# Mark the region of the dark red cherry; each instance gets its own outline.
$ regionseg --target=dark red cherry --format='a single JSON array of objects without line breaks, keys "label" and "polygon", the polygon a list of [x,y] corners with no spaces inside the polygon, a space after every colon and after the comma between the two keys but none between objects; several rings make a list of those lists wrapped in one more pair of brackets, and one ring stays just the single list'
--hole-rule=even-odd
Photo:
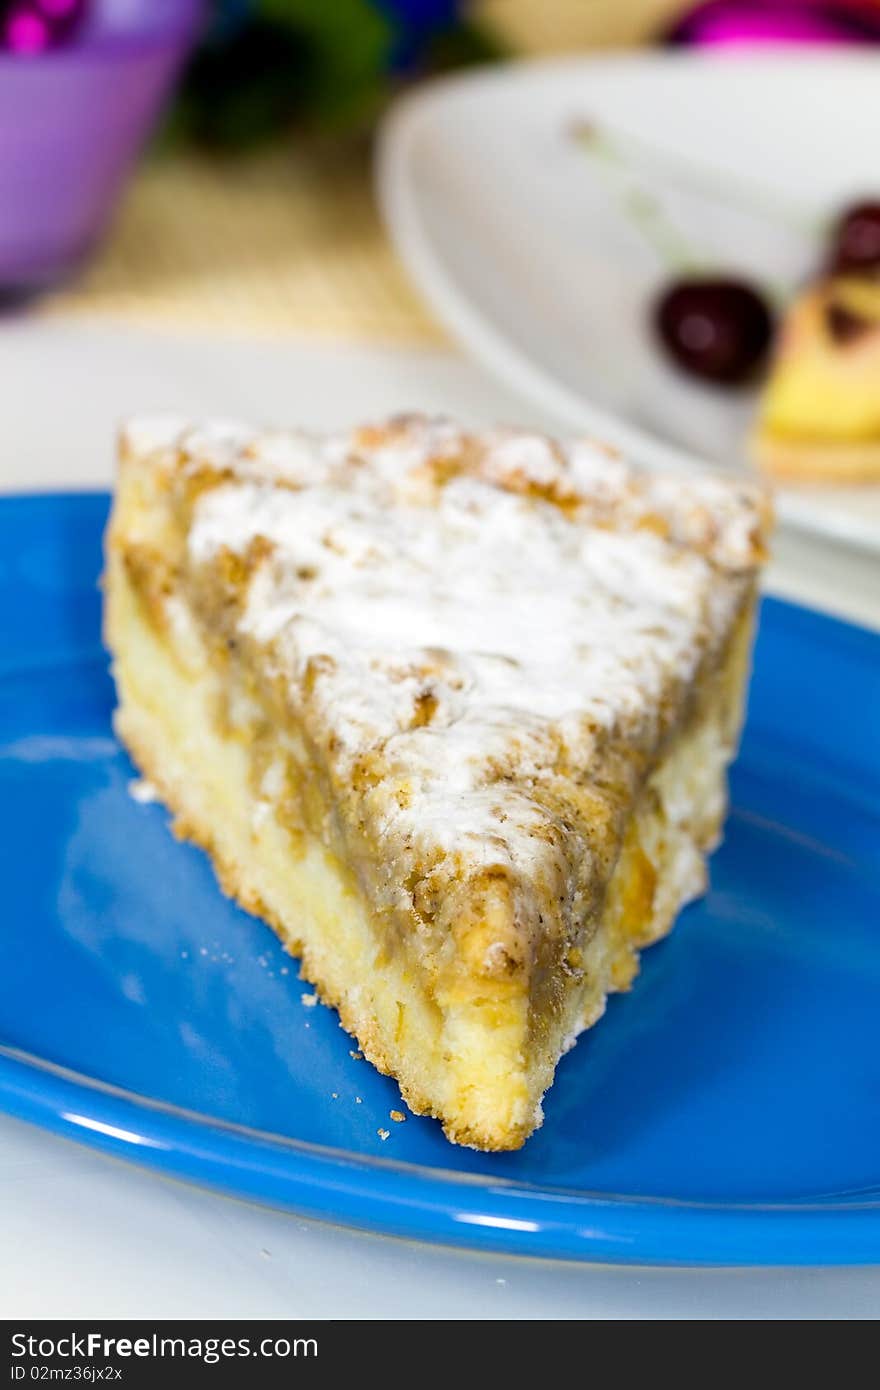
[{"label": "dark red cherry", "polygon": [[866,201],[847,208],[837,221],[832,235],[831,254],[831,269],[839,273],[865,273],[880,272],[880,202]]},{"label": "dark red cherry", "polygon": [[665,348],[679,366],[692,375],[718,383],[735,385],[750,379],[765,359],[773,333],[773,319],[764,297],[746,282],[733,279],[694,277],[673,282],[661,295],[655,307],[656,329]]}]

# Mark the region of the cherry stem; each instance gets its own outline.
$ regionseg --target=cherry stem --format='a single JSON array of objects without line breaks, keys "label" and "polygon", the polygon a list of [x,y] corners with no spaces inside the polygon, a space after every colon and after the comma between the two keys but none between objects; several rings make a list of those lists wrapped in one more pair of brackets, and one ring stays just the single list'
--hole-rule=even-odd
[{"label": "cherry stem", "polygon": [[[677,276],[695,277],[708,275],[717,269],[696,254],[693,246],[674,224],[657,198],[645,188],[632,187],[622,190],[605,177],[606,185],[655,252],[665,267]],[[630,168],[622,157],[619,145],[609,136],[608,131],[594,124],[581,123],[573,128],[573,135],[590,153],[597,157],[599,169],[605,174],[611,169]],[[778,307],[789,297],[781,284],[765,285],[766,292]],[[812,231],[818,233],[820,227],[819,219],[814,217]],[[728,191],[717,179],[715,183],[719,193]],[[679,163],[670,156],[666,171]],[[805,229],[807,214],[802,212],[801,230]],[[652,148],[644,142],[640,142],[643,151]],[[691,182],[695,183],[693,166],[691,166]],[[687,167],[684,160],[680,167]]]},{"label": "cherry stem", "polygon": [[624,205],[645,239],[649,242],[665,265],[677,275],[696,275],[707,271],[708,267],[695,256],[692,246],[672,223],[657,200],[645,190],[631,189],[623,193]]},{"label": "cherry stem", "polygon": [[595,121],[577,121],[571,128],[573,137],[588,150],[603,157],[608,163],[635,171],[662,173],[681,187],[762,213],[798,231],[818,238],[828,231],[828,218],[782,197],[762,184],[725,171],[721,172],[655,145],[641,137],[617,131]]}]

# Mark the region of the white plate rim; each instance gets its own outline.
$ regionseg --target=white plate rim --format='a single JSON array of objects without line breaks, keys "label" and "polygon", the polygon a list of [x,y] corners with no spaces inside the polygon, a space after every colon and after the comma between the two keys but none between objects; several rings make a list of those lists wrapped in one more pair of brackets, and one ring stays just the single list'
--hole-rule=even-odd
[{"label": "white plate rim", "polygon": [[[680,447],[664,441],[569,389],[508,341],[448,275],[424,221],[409,170],[411,158],[421,132],[437,108],[446,105],[459,91],[513,81],[528,75],[618,69],[629,72],[673,64],[688,66],[751,62],[769,65],[782,61],[778,52],[715,55],[680,51],[517,59],[502,66],[474,68],[462,73],[437,78],[417,90],[400,96],[382,121],[377,138],[374,172],[377,201],[390,239],[413,284],[455,339],[500,381],[539,408],[561,429],[586,432],[615,446],[640,465],[654,470],[717,471],[712,464]],[[778,521],[841,544],[880,553],[880,532],[875,523],[833,512],[819,518],[815,501],[779,486],[772,488]],[[784,62],[822,67],[867,62],[872,56],[850,47],[844,50],[785,52]]]}]

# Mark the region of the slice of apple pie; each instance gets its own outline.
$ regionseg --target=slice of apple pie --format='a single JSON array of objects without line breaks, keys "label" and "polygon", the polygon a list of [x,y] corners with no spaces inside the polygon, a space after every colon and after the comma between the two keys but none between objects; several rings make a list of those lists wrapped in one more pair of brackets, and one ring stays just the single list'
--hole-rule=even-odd
[{"label": "slice of apple pie", "polygon": [[123,432],[118,490],[107,537],[106,628],[119,694],[117,731],[175,816],[176,832],[208,850],[224,890],[272,925],[374,1065],[396,1078],[411,1109],[438,1117],[451,1140],[485,1149],[517,1148],[542,1120],[541,1100],[561,1055],[601,1016],[608,992],[629,987],[642,948],[667,933],[681,905],[705,889],[705,854],[717,843],[725,811],[726,777],[742,718],[756,584],[770,519],[762,491],[715,478],[642,475],[596,444],[511,431],[469,434],[447,422],[407,416],[345,435],[259,434],[230,423],[190,429],[175,421],[137,421]]}]

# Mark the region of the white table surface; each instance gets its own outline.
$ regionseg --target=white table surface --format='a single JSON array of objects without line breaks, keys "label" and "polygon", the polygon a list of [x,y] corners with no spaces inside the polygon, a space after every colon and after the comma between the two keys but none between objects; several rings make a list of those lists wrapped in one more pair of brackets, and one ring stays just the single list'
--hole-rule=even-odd
[{"label": "white table surface", "polygon": [[[476,1255],[344,1231],[231,1200],[151,1175],[0,1116],[0,1317],[110,1317],[619,1318],[639,1317],[818,1318],[872,1317],[880,1313],[880,1270],[648,1270],[560,1264]],[[22,320],[0,326],[0,489],[103,486],[111,481],[114,422],[133,411],[174,410],[328,427],[401,409],[442,410],[472,422],[546,423],[455,354],[196,338],[83,323]],[[767,586],[776,592],[880,628],[880,559],[791,534],[779,536]]]}]

